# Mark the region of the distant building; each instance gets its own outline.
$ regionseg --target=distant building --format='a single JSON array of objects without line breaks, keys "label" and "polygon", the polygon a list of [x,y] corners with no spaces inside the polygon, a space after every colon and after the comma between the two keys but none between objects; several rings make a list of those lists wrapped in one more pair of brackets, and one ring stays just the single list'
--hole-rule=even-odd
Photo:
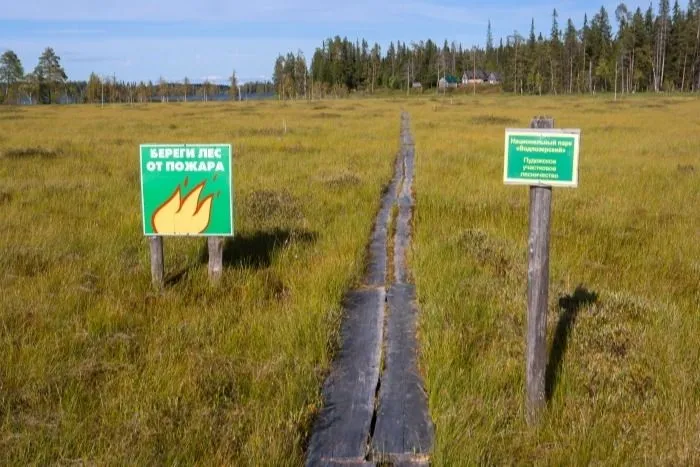
[{"label": "distant building", "polygon": [[447,75],[439,79],[438,86],[440,89],[451,88],[457,88],[459,83],[458,79],[455,76],[451,75]]},{"label": "distant building", "polygon": [[489,72],[487,82],[490,84],[500,84],[502,81],[502,77],[500,73],[494,72]]},{"label": "distant building", "polygon": [[412,83],[412,88],[416,89],[420,89],[422,88],[422,84],[419,82],[416,81]]},{"label": "distant building", "polygon": [[474,70],[470,70],[464,72],[462,76],[462,85],[475,84],[479,84],[484,83],[487,77],[484,71],[480,70],[472,71]]},{"label": "distant building", "polygon": [[462,76],[462,85],[487,83],[490,84],[500,84],[502,80],[500,73],[494,72],[488,72],[481,70],[469,70],[464,72]]}]

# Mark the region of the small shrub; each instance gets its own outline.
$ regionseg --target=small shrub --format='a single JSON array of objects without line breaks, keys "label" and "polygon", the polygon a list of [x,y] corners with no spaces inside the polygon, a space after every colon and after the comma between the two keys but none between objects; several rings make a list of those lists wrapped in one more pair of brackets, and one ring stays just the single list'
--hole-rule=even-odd
[{"label": "small shrub", "polygon": [[45,253],[37,249],[18,249],[7,253],[4,259],[0,257],[0,264],[5,262],[5,267],[8,268],[11,274],[23,277],[34,277],[47,271],[52,264],[52,262]]},{"label": "small shrub", "polygon": [[341,114],[328,112],[322,112],[313,116],[315,117],[313,118],[342,118]]},{"label": "small shrub", "polygon": [[288,191],[258,190],[251,193],[243,199],[241,206],[242,215],[254,224],[260,225],[271,222],[288,221],[297,221],[303,219],[303,215],[299,206],[298,200]]},{"label": "small shrub", "polygon": [[37,146],[37,147],[18,148],[6,150],[3,154],[5,158],[12,159],[20,159],[38,157],[48,159],[57,157],[62,152],[59,150],[46,148]]},{"label": "small shrub", "polygon": [[327,187],[332,188],[342,188],[359,184],[361,180],[356,174],[349,172],[340,173],[324,177],[321,180]]},{"label": "small shrub", "polygon": [[[280,127],[278,128],[239,128],[232,132],[234,137],[244,137],[267,136],[283,136],[285,133],[284,128]],[[292,130],[288,128],[286,133],[292,133]]]},{"label": "small shrub", "polygon": [[472,123],[478,125],[509,125],[518,123],[517,119],[506,117],[491,115],[483,115],[479,116],[472,117]]},{"label": "small shrub", "polygon": [[10,202],[11,202],[13,197],[11,192],[5,191],[0,191],[0,205],[6,204]]}]

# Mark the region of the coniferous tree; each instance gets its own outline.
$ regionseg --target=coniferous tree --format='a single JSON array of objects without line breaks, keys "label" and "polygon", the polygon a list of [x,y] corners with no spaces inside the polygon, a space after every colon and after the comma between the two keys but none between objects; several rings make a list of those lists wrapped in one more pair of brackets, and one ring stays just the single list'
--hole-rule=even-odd
[{"label": "coniferous tree", "polygon": [[66,74],[60,63],[60,59],[51,47],[47,47],[39,58],[38,63],[33,73],[39,85],[39,100],[43,103],[49,103],[58,102],[60,88],[64,85],[67,80]]},{"label": "coniferous tree", "polygon": [[561,61],[562,45],[560,39],[560,34],[558,22],[558,14],[556,9],[554,9],[552,15],[552,24],[549,43],[549,55],[548,59],[549,63],[549,72],[550,92],[556,94],[558,91],[560,81],[560,73]]},{"label": "coniferous tree", "polygon": [[96,73],[92,72],[90,75],[87,85],[86,98],[87,103],[96,103],[100,102],[101,98],[101,88],[102,84],[101,80]]},{"label": "coniferous tree", "polygon": [[18,56],[12,50],[8,50],[0,56],[0,81],[4,86],[4,101],[8,102],[14,97],[15,102],[19,102],[19,95],[18,84],[24,76],[24,69]]},{"label": "coniferous tree", "polygon": [[[560,28],[558,11],[553,9],[551,28],[546,37],[535,29],[533,18],[527,38],[516,32],[500,39],[498,47],[494,47],[492,23],[488,20],[485,47],[464,48],[461,44],[445,39],[438,43],[430,39],[407,43],[399,41],[390,43],[384,55],[375,43],[373,48],[364,38],[353,41],[337,36],[325,40],[314,53],[309,67],[300,65],[300,55],[280,56],[275,65],[275,85],[281,98],[301,97],[309,88],[317,97],[331,94],[337,97],[355,91],[373,92],[377,87],[410,91],[413,82],[421,83],[424,88],[437,87],[440,78],[471,74],[474,70],[495,72],[501,77],[503,89],[510,92],[535,93],[609,92],[615,90],[626,93],[657,89],[698,90],[700,82],[700,0],[691,0],[685,13],[676,0],[671,9],[668,5],[670,0],[660,0],[658,16],[650,6],[645,15],[641,9],[630,10],[621,2],[615,10],[615,35],[606,7],[601,7],[591,18],[585,13],[581,29],[577,29],[572,19],[568,19],[564,28]],[[300,79],[305,76],[314,84],[304,84]]]}]

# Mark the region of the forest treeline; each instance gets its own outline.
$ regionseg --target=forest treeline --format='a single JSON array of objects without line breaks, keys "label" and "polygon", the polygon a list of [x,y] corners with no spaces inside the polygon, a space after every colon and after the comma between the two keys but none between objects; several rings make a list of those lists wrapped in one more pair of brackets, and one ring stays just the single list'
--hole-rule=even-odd
[{"label": "forest treeline", "polygon": [[15,52],[7,49],[0,57],[0,102],[12,103],[95,102],[140,102],[219,98],[239,98],[239,92],[246,96],[275,93],[280,98],[308,98],[346,95],[354,91],[373,92],[378,89],[434,89],[441,78],[453,84],[491,71],[504,91],[529,94],[568,93],[667,91],[696,92],[700,89],[700,0],[690,0],[685,10],[675,1],[672,7],[667,0],[660,0],[655,11],[651,4],[645,11],[638,7],[633,11],[621,2],[614,11],[615,35],[609,12],[603,7],[590,18],[585,14],[579,28],[570,17],[562,24],[556,9],[552,14],[551,26],[547,34],[537,33],[534,20],[530,22],[529,35],[521,35],[517,30],[495,43],[490,21],[487,28],[485,46],[466,48],[461,44],[445,40],[442,45],[430,39],[417,42],[391,42],[384,52],[378,43],[370,45],[365,39],[353,41],[338,36],[324,40],[314,53],[310,65],[301,51],[278,56],[275,62],[272,81],[239,84],[234,70],[226,85],[205,81],[194,85],[187,77],[177,83],[160,78],[157,82],[126,82],[92,73],[87,81],[70,81],[53,49],[46,47],[33,71],[27,73]]},{"label": "forest treeline", "polygon": [[656,11],[650,6],[644,11],[640,8],[631,11],[623,2],[614,10],[615,35],[609,12],[603,7],[590,19],[586,14],[578,27],[570,17],[562,24],[556,9],[552,14],[551,27],[548,34],[537,33],[533,19],[526,37],[515,31],[495,44],[489,21],[485,47],[464,48],[461,44],[446,41],[441,45],[429,39],[413,43],[391,42],[384,53],[377,42],[370,46],[366,40],[351,41],[337,36],[326,40],[314,52],[310,66],[301,52],[278,56],[274,66],[273,80],[277,94],[285,99],[329,95],[342,95],[355,91],[372,92],[376,89],[410,89],[416,82],[423,89],[436,87],[440,78],[449,77],[460,82],[465,72],[469,78],[475,72],[495,72],[505,91],[530,94],[561,93],[668,91],[698,91],[700,87],[700,0],[690,0],[685,11],[676,0],[671,8],[669,0],[660,0]]},{"label": "forest treeline", "polygon": [[69,81],[59,56],[48,46],[41,55],[34,70],[26,74],[22,62],[13,50],[9,50],[0,55],[0,81],[2,88],[0,95],[0,102],[15,104],[20,103],[126,103],[158,101],[162,102],[196,100],[218,100],[222,98],[237,99],[239,95],[248,98],[258,95],[267,95],[273,93],[274,89],[271,82],[248,82],[239,84],[234,70],[227,84],[219,84],[206,80],[200,83],[193,83],[186,76],[182,81],[176,82],[169,81],[161,77],[158,81],[138,82],[120,81],[114,76],[101,76],[92,72],[87,81]]}]

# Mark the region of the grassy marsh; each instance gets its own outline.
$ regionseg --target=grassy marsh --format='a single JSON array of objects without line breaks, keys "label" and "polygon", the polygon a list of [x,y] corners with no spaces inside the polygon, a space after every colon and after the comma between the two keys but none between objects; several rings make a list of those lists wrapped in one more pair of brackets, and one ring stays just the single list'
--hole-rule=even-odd
[{"label": "grassy marsh", "polygon": [[[422,359],[438,439],[434,459],[436,465],[477,464],[693,464],[700,461],[697,440],[700,434],[700,374],[697,370],[700,299],[700,152],[700,100],[637,98],[615,102],[599,98],[524,98],[516,99],[479,99],[476,105],[411,108],[417,145],[416,234],[412,258],[422,310],[421,325]],[[528,188],[503,185],[503,125],[483,125],[483,120],[518,120],[507,126],[526,127],[533,115],[554,115],[556,127],[582,128],[582,146],[579,188],[554,190],[550,277],[548,408],[540,427],[528,428],[524,422],[524,399],[528,198]]]},{"label": "grassy marsh", "polygon": [[[0,464],[28,463],[301,465],[309,430],[320,403],[320,389],[337,343],[341,296],[363,273],[366,245],[384,184],[391,178],[402,107],[410,113],[416,152],[414,239],[409,259],[422,311],[420,324],[421,360],[437,435],[433,464],[691,464],[699,462],[700,410],[700,332],[700,102],[697,98],[637,97],[614,102],[607,97],[508,97],[482,95],[286,103],[274,102],[93,107],[81,106],[0,109],[0,410]],[[140,219],[138,144],[164,142],[232,142],[237,209],[236,238],[226,245],[224,275],[219,288],[208,286],[203,240],[165,239],[167,287],[161,294],[151,290],[147,250]],[[526,126],[533,115],[552,114],[558,127],[582,128],[580,188],[554,190],[551,251],[549,406],[541,426],[529,429],[523,421],[528,188],[502,185],[504,126]]]},{"label": "grassy marsh", "polygon": [[[0,464],[85,462],[99,464],[301,464],[310,423],[320,403],[320,388],[336,342],[342,293],[363,273],[366,243],[384,184],[390,179],[398,143],[399,111],[390,118],[369,117],[329,120],[317,117],[310,104],[251,103],[94,107],[22,108],[23,120],[2,121],[0,149],[0,349]],[[167,286],[162,294],[151,291],[147,247],[140,220],[138,143],[163,142],[230,142],[234,144],[234,175],[238,213],[236,238],[225,246],[225,273],[218,289],[207,284],[205,241],[194,239],[165,239]]]}]

